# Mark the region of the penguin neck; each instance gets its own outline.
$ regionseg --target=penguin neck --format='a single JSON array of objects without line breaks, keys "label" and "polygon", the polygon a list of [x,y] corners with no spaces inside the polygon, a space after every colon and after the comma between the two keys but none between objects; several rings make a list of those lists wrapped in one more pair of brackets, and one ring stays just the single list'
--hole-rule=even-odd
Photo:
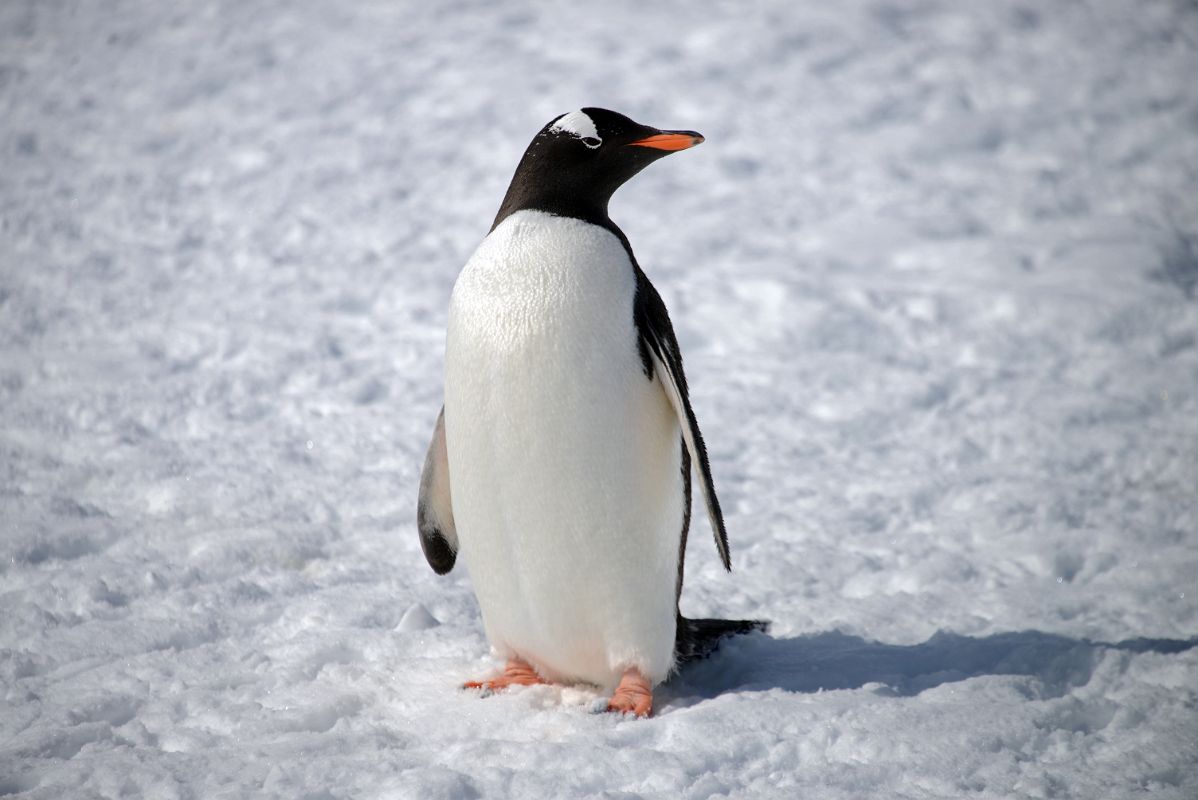
[{"label": "penguin neck", "polygon": [[532,210],[578,219],[608,228],[615,227],[608,214],[608,204],[612,193],[588,191],[582,192],[565,185],[549,185],[541,184],[535,187],[528,181],[518,179],[514,179],[491,227],[492,231],[509,216],[517,211]]}]

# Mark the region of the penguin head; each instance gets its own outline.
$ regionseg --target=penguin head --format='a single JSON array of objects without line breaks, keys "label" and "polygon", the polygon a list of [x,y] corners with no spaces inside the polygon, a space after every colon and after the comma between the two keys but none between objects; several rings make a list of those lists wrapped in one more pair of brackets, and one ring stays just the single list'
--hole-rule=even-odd
[{"label": "penguin head", "polygon": [[670,153],[690,148],[704,141],[704,137],[691,130],[663,130],[640,124],[621,114],[601,108],[583,108],[557,117],[544,126],[529,145],[517,168],[495,223],[499,224],[507,215],[522,209],[534,209],[596,222],[607,219],[607,203],[616,189],[651,163]]}]

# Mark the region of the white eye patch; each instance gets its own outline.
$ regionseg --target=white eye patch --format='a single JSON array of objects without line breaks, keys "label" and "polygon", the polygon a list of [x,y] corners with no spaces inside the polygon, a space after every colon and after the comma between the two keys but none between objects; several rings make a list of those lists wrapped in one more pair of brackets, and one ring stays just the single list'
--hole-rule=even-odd
[{"label": "white eye patch", "polygon": [[598,134],[595,124],[589,115],[580,110],[569,113],[560,118],[551,126],[550,131],[555,132],[565,132],[580,138],[589,149],[597,149],[602,143],[602,139]]}]

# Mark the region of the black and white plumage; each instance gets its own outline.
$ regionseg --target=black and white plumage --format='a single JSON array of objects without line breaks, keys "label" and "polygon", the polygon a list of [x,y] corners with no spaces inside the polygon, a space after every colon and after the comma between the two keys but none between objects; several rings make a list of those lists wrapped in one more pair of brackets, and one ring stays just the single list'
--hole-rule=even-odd
[{"label": "black and white plumage", "polygon": [[589,107],[554,119],[532,140],[519,165],[490,232],[458,277],[451,302],[446,349],[445,400],[422,473],[418,518],[422,547],[435,572],[449,572],[459,551],[468,564],[489,640],[498,656],[526,660],[547,680],[582,680],[611,688],[626,669],[637,669],[652,683],[663,681],[677,663],[708,654],[721,636],[763,627],[752,621],[686,620],[678,612],[691,498],[691,464],[695,469],[722,563],[730,569],[727,537],[705,446],[690,400],[679,347],[665,304],[637,263],[627,238],[607,215],[608,200],[620,185],[659,157],[703,141],[695,132],[651,129],[614,112]]}]

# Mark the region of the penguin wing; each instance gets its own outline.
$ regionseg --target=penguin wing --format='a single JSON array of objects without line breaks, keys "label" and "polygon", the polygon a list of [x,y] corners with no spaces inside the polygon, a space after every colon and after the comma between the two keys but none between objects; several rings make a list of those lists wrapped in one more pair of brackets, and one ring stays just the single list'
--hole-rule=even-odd
[{"label": "penguin wing", "polygon": [[458,542],[452,507],[444,422],[444,407],[441,408],[421,473],[417,513],[417,522],[422,549],[429,564],[437,574],[446,574],[454,567],[458,548]]},{"label": "penguin wing", "polygon": [[726,570],[731,570],[728,540],[721,509],[714,487],[707,451],[697,420],[691,405],[678,342],[664,302],[639,266],[636,267],[637,287],[634,305],[634,320],[639,333],[638,346],[645,374],[651,379],[656,371],[680,423],[683,440],[691,460],[697,467],[700,489],[703,496],[720,558]]}]

